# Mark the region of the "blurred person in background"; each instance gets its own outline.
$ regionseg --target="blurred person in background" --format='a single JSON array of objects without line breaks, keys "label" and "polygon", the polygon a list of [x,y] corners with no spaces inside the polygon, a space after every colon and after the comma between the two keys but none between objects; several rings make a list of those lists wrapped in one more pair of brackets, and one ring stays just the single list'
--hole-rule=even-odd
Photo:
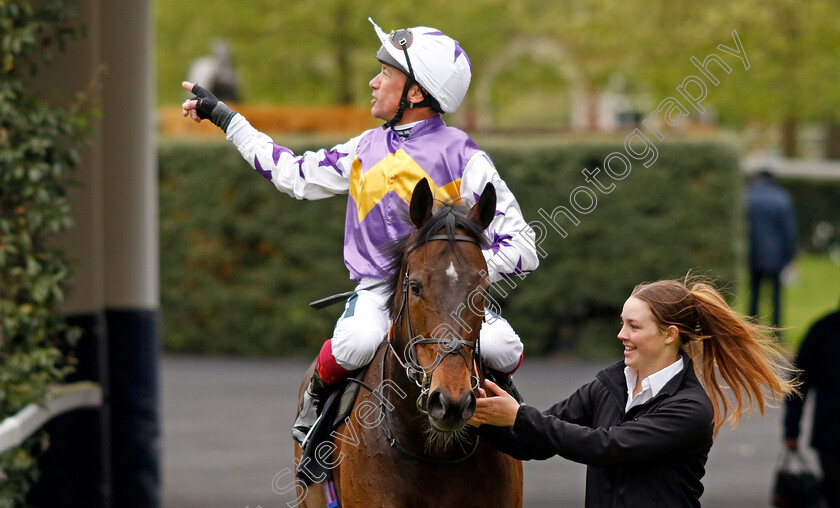
[{"label": "blurred person in background", "polygon": [[[406,205],[417,182],[426,177],[438,201],[457,200],[472,207],[487,184],[494,185],[497,197],[495,218],[486,230],[483,248],[490,282],[530,272],[539,265],[534,232],[523,219],[519,204],[485,152],[479,149],[469,136],[458,129],[446,126],[440,115],[455,112],[465,97],[471,79],[471,63],[458,42],[434,28],[421,27],[399,30],[386,34],[370,19],[381,45],[375,56],[381,64],[379,73],[368,83],[372,91],[371,114],[386,123],[334,147],[297,155],[287,148],[274,144],[271,138],[253,128],[243,116],[232,111],[212,93],[197,84],[185,82],[181,85],[196,96],[183,104],[183,114],[198,122],[206,118],[221,128],[251,166],[279,190],[295,198],[309,200],[349,194],[346,218],[344,257],[351,279],[358,284],[335,328],[332,337],[323,344],[291,434],[301,444],[316,421],[319,405],[330,386],[343,380],[370,362],[391,325],[387,307],[385,281],[391,276],[389,246],[400,237],[412,232]],[[523,353],[522,341],[505,319],[487,312],[480,332],[482,358],[503,380],[519,367]]]},{"label": "blurred person in background", "polygon": [[763,282],[769,282],[772,287],[772,326],[778,329],[781,325],[781,294],[782,272],[792,261],[796,252],[797,231],[795,214],[790,195],[779,186],[772,174],[767,170],[761,170],[754,178],[747,191],[746,200],[749,246],[750,292],[750,315],[758,317],[760,293]]},{"label": "blurred person in background", "polygon": [[198,58],[191,64],[187,76],[188,82],[205,84],[220,101],[239,102],[240,98],[237,75],[234,69],[232,51],[228,42],[218,39],[213,42],[211,55]]},{"label": "blurred person in background", "polygon": [[804,398],[810,393],[814,401],[813,419],[810,444],[817,452],[823,473],[823,494],[829,508],[840,508],[840,308],[816,321],[805,336],[797,355],[795,365],[800,371],[800,391],[802,396],[791,397],[787,400],[784,421],[784,442],[787,449],[794,451],[799,450],[800,424],[805,403]]}]

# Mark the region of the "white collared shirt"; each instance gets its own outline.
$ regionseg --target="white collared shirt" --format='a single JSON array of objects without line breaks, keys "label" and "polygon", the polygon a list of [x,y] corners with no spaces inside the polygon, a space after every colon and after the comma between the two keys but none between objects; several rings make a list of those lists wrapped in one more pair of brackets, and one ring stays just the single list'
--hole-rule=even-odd
[{"label": "white collared shirt", "polygon": [[629,367],[625,367],[624,372],[626,380],[628,393],[627,403],[625,409],[625,413],[633,407],[644,403],[656,396],[670,379],[671,379],[683,369],[683,360],[681,356],[677,361],[642,380],[641,386],[642,388],[638,395],[633,398],[633,392],[635,388],[638,375],[638,372]]}]

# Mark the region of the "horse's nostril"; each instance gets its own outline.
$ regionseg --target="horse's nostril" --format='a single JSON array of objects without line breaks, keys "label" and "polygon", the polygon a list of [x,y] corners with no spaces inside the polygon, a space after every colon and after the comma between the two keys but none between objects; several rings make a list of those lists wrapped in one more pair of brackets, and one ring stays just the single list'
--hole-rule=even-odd
[{"label": "horse's nostril", "polygon": [[448,397],[442,394],[440,390],[435,390],[429,396],[427,404],[427,409],[429,416],[435,419],[442,419],[446,413],[449,405]]},{"label": "horse's nostril", "polygon": [[471,418],[475,411],[476,405],[476,398],[472,392],[467,392],[462,398],[459,406],[461,410],[461,417],[465,420]]}]

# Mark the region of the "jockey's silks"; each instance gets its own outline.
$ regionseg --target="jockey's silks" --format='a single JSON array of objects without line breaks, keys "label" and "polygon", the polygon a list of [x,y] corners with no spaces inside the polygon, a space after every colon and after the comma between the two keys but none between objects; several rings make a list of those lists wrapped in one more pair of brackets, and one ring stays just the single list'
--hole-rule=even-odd
[{"label": "jockey's silks", "polygon": [[353,279],[362,277],[383,278],[389,275],[386,270],[390,263],[381,248],[414,229],[408,218],[408,207],[414,187],[423,178],[428,179],[435,200],[445,202],[460,198],[462,176],[467,163],[479,150],[469,136],[459,129],[447,127],[440,117],[436,116],[413,127],[408,137],[404,139],[391,129],[376,129],[368,132],[359,142],[350,175],[349,194],[345,225],[344,258]]}]

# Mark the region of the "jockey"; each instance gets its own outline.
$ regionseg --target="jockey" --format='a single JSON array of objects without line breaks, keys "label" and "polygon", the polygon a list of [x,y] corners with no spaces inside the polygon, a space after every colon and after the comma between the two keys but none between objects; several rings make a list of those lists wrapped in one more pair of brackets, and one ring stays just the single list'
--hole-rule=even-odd
[{"label": "jockey", "polygon": [[[484,151],[480,150],[467,134],[444,123],[440,114],[455,112],[463,100],[471,80],[471,62],[458,42],[431,27],[415,27],[386,34],[370,19],[381,45],[376,55],[382,70],[368,83],[372,90],[371,114],[386,123],[334,147],[297,155],[257,130],[204,88],[185,81],[182,86],[197,96],[183,103],[183,114],[197,121],[208,119],[223,130],[248,163],[279,190],[298,199],[319,199],[349,193],[343,255],[352,280],[358,284],[336,325],[332,337],[323,344],[291,434],[299,444],[316,420],[320,402],[328,386],[343,380],[370,362],[391,325],[382,281],[390,275],[386,246],[413,229],[402,217],[416,182],[426,177],[438,201],[458,199],[467,206],[473,206],[487,183],[493,183],[497,193],[496,217],[485,231],[484,253],[490,282],[530,272],[539,265],[534,232],[526,223],[515,198]],[[480,333],[483,362],[503,376],[512,374],[519,366],[523,352],[521,340],[506,320],[487,311]]]}]

